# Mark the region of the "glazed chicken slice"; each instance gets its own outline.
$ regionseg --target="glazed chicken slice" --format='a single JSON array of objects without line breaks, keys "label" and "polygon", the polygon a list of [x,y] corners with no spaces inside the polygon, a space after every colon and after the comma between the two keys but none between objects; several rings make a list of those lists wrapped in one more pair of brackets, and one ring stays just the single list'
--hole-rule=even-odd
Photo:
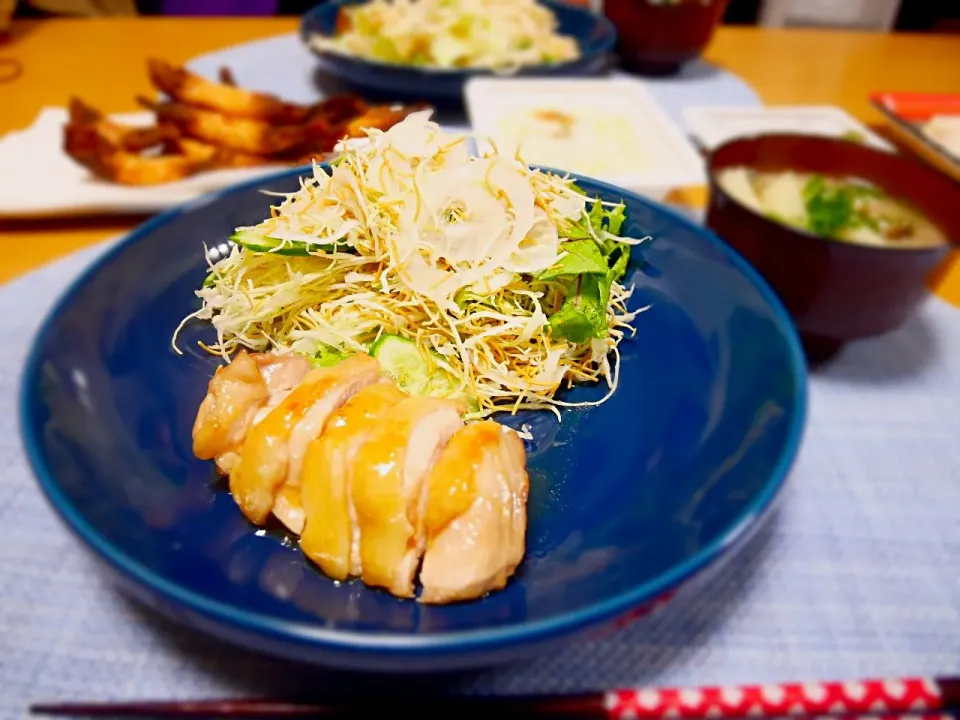
[{"label": "glazed chicken slice", "polygon": [[248,353],[241,351],[228,365],[218,367],[209,383],[207,393],[200,405],[192,430],[193,450],[196,457],[207,460],[234,453],[243,441],[258,409],[266,402],[269,395],[266,383],[258,366]]},{"label": "glazed chicken slice", "polygon": [[361,578],[368,585],[385,588],[396,596],[409,598],[414,596],[414,579],[423,551],[425,538],[422,519],[425,496],[424,481],[451,436],[463,425],[458,404],[449,400],[419,397],[412,397],[401,401],[387,412],[356,453],[353,468],[352,495],[360,533]]},{"label": "glazed chicken slice", "polygon": [[306,516],[302,505],[300,489],[295,485],[283,484],[277,494],[272,510],[273,515],[289,530],[296,535],[300,535],[304,528]]},{"label": "glazed chicken slice", "polygon": [[297,386],[311,369],[312,365],[305,357],[295,354],[286,354],[280,355],[264,353],[257,353],[250,356],[257,365],[266,383],[270,397],[267,405],[276,404],[287,393]]},{"label": "glazed chicken slice", "polygon": [[306,520],[300,539],[302,550],[326,575],[335,580],[344,580],[361,572],[359,550],[360,532],[351,496],[352,470],[358,450],[392,407],[407,397],[391,382],[380,382],[366,386],[330,417],[322,435],[311,443],[304,458],[300,479],[300,493]]},{"label": "glazed chicken slice", "polygon": [[422,586],[421,602],[438,604],[478,598],[490,591],[503,588],[523,558],[525,550],[526,506],[529,486],[523,444],[516,433],[491,420],[464,426],[451,439],[427,479],[427,498],[424,522],[427,537],[424,558],[419,578]]},{"label": "glazed chicken slice", "polygon": [[261,525],[267,520],[282,486],[287,482],[297,487],[303,456],[310,441],[320,434],[329,416],[362,388],[378,380],[381,371],[378,362],[368,355],[355,355],[332,367],[311,370],[265,417],[251,427],[240,451],[240,460],[230,471],[230,488],[243,513],[254,523]]},{"label": "glazed chicken slice", "polygon": [[[313,367],[307,359],[299,355],[280,355],[260,353],[252,356],[260,368],[268,387],[269,395],[268,401],[257,413],[254,418],[254,425],[264,418],[299,383]],[[273,511],[275,516],[291,531],[298,535],[303,526],[303,512],[300,506],[299,495],[295,487],[283,486],[276,500]]]},{"label": "glazed chicken slice", "polygon": [[264,408],[277,401],[303,378],[310,368],[309,362],[300,356],[288,355],[249,354],[243,350],[228,364],[218,368],[208,386],[208,392],[201,404],[193,428],[193,452],[199,459],[214,459],[219,471],[227,475],[239,459],[239,451],[252,424],[257,421]]}]

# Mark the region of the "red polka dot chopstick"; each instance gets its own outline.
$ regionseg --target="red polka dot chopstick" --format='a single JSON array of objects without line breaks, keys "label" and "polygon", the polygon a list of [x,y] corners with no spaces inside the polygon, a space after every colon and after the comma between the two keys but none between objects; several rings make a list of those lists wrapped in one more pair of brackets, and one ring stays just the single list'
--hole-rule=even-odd
[{"label": "red polka dot chopstick", "polygon": [[543,697],[517,696],[481,697],[403,697],[349,700],[330,704],[309,704],[256,700],[38,704],[31,707],[31,713],[48,715],[177,718],[338,717],[358,717],[397,711],[397,703],[422,717],[425,712],[484,712],[499,720],[504,717],[603,718],[610,720],[728,720],[756,718],[865,718],[891,720],[945,720],[960,708],[960,678],[907,678],[900,679],[687,688],[636,688],[597,693]]},{"label": "red polka dot chopstick", "polygon": [[939,716],[956,707],[960,698],[960,681],[953,679],[908,678],[887,680],[868,680],[852,682],[827,682],[695,688],[691,689],[647,689],[625,690],[607,693],[605,697],[606,716],[614,720],[665,718],[705,719],[714,718],[859,716],[868,715],[906,715]]}]

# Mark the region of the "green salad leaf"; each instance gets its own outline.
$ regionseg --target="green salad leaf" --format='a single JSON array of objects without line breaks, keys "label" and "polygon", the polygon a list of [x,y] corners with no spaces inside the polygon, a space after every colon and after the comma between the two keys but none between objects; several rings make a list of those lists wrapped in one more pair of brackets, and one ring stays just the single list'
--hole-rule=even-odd
[{"label": "green salad leaf", "polygon": [[[625,205],[621,203],[610,208],[598,200],[593,203],[586,215],[562,229],[564,238],[573,240],[580,239],[595,239],[598,235],[602,239],[604,232],[619,236],[625,217]],[[575,184],[571,182],[571,188],[582,194],[587,194]]]},{"label": "green salad leaf", "polygon": [[[622,203],[607,210],[603,210],[603,218],[606,224],[605,230],[614,235],[619,235],[623,224],[626,218],[625,213],[625,205]],[[595,204],[600,206],[600,203]]]},{"label": "green salad leaf", "polygon": [[605,338],[608,328],[606,312],[610,286],[606,276],[590,275],[582,275],[573,283],[571,290],[561,308],[548,319],[553,334],[578,344],[586,342],[592,338]]},{"label": "green salad leaf", "polygon": [[546,281],[564,277],[578,276],[582,274],[605,274],[608,270],[607,261],[596,242],[591,239],[583,239],[564,242],[560,245],[561,252],[567,253],[555,265],[543,271],[536,278],[540,280]]},{"label": "green salad leaf", "polygon": [[626,218],[624,204],[608,207],[597,201],[586,215],[565,234],[575,238],[561,243],[561,248],[568,253],[559,263],[540,274],[539,280],[571,279],[569,291],[562,305],[549,319],[552,335],[578,344],[606,337],[609,330],[607,312],[612,284],[624,277],[630,258],[630,246],[609,238],[605,239],[603,234],[618,235]]},{"label": "green salad leaf", "polygon": [[630,246],[621,244],[614,251],[610,257],[617,256],[612,264],[608,275],[610,282],[619,281],[625,275],[631,255],[631,250]]}]

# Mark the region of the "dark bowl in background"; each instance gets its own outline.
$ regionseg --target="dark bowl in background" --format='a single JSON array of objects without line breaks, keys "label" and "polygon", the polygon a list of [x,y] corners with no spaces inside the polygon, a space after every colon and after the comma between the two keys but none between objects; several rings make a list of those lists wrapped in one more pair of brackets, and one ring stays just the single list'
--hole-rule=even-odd
[{"label": "dark bowl in background", "polygon": [[822,360],[848,341],[881,334],[898,327],[913,313],[928,294],[925,282],[932,270],[950,253],[951,245],[929,248],[870,247],[823,238],[773,221],[735,201],[717,182],[720,171],[740,165],[763,171],[791,171],[860,178],[876,185],[893,197],[910,202],[944,232],[956,248],[960,240],[960,184],[918,161],[846,140],[795,134],[775,134],[732,140],[715,149],[708,160],[710,194],[706,224],[746,258],[774,288],[795,321],[811,360]]},{"label": "dark bowl in background", "polygon": [[[317,56],[321,70],[369,98],[403,101],[423,101],[446,107],[462,105],[465,83],[472,77],[488,77],[496,75],[492,71],[478,68],[444,69],[382,62],[318,49],[312,46],[309,39],[315,35],[331,36],[337,32],[337,21],[341,8],[366,2],[366,0],[334,0],[318,5],[304,15],[301,20],[300,35],[305,45]],[[581,52],[580,58],[564,62],[524,66],[509,77],[546,77],[589,76],[604,72],[610,64],[616,40],[616,32],[612,23],[584,8],[552,0],[540,0],[558,19],[558,33],[575,37]]]},{"label": "dark bowl in background", "polygon": [[604,0],[604,13],[617,30],[617,52],[624,69],[644,75],[661,76],[676,74],[685,63],[698,58],[709,43],[724,14],[729,0],[680,0],[676,3],[650,0]]}]

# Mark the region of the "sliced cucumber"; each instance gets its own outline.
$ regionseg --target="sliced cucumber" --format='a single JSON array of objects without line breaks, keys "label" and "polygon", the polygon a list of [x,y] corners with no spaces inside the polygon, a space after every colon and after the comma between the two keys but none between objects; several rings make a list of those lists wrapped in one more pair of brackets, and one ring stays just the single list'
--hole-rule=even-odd
[{"label": "sliced cucumber", "polygon": [[332,245],[312,245],[299,241],[285,241],[260,234],[252,230],[242,230],[233,234],[230,239],[238,245],[251,251],[265,253],[269,252],[280,255],[297,256],[304,256],[321,251],[328,252],[334,250]]},{"label": "sliced cucumber", "polygon": [[351,355],[339,348],[326,345],[320,345],[313,356],[309,356],[310,361],[314,367],[331,367],[336,365]]},{"label": "sliced cucumber", "polygon": [[413,341],[397,335],[383,334],[370,347],[369,353],[378,360],[382,368],[397,382],[401,389],[412,395],[426,395],[432,376],[428,359]]},{"label": "sliced cucumber", "polygon": [[480,408],[474,399],[465,395],[457,396],[458,381],[453,375],[437,365],[431,362],[426,352],[417,346],[412,340],[393,334],[384,334],[370,346],[370,354],[378,360],[381,366],[398,384],[403,391],[414,396],[448,397],[465,400],[471,412]]}]

